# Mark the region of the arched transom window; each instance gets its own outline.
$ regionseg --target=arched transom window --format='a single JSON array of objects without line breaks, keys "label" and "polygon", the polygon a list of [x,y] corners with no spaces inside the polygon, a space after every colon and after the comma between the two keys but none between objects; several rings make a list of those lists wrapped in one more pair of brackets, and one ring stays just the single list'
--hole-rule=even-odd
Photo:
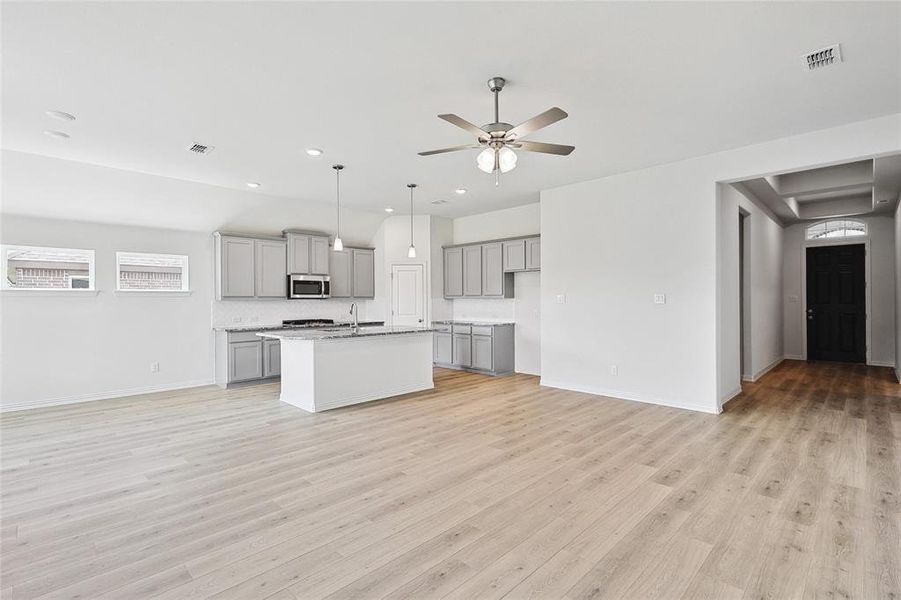
[{"label": "arched transom window", "polygon": [[806,240],[814,240],[840,238],[844,238],[858,236],[865,236],[867,233],[866,224],[860,221],[852,220],[831,220],[812,225],[806,229]]}]

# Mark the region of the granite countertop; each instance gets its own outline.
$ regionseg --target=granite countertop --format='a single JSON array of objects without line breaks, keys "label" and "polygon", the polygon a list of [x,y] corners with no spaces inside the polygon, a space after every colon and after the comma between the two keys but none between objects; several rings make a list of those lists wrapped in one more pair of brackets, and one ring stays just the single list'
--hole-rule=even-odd
[{"label": "granite countertop", "polygon": [[[216,331],[235,332],[258,331],[278,331],[301,330],[317,329],[341,327],[349,327],[353,324],[350,322],[338,322],[328,325],[262,325],[230,326],[212,327]],[[358,326],[365,327],[380,326],[384,325],[384,321],[360,321]]]},{"label": "granite countertop", "polygon": [[486,326],[509,325],[515,325],[515,323],[511,321],[492,321],[480,320],[459,320],[456,319],[452,320],[443,320],[433,321],[432,324],[451,325],[463,325]]},{"label": "granite countertop", "polygon": [[351,328],[337,328],[301,329],[273,331],[262,331],[257,334],[261,337],[285,340],[292,340],[311,341],[381,336],[426,333],[431,333],[433,329],[425,327],[378,326],[362,328],[355,331]]}]

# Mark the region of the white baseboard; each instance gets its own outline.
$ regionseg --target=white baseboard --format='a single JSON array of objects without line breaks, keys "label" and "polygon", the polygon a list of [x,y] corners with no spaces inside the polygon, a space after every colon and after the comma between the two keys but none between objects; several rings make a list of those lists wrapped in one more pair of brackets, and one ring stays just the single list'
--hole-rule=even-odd
[{"label": "white baseboard", "polygon": [[721,401],[720,404],[720,411],[722,411],[722,407],[726,405],[730,401],[739,395],[743,392],[743,391],[740,385],[739,387],[727,393]]},{"label": "white baseboard", "polygon": [[682,402],[644,396],[618,390],[613,390],[573,384],[541,378],[540,383],[541,386],[585,393],[617,399],[633,401],[682,409],[713,414],[717,414],[722,411],[718,408],[714,409],[710,409]]},{"label": "white baseboard", "polygon": [[768,365],[754,374],[750,378],[746,377],[743,377],[743,380],[749,382],[756,382],[767,373],[774,368],[780,364],[786,359],[782,356],[777,358],[772,362]]},{"label": "white baseboard", "polygon": [[886,367],[891,368],[895,368],[894,362],[882,361],[870,360],[867,364],[870,366]]},{"label": "white baseboard", "polygon": [[897,381],[900,383],[901,383],[901,372],[900,374],[898,368],[895,368],[894,371],[895,376]]},{"label": "white baseboard", "polygon": [[787,354],[783,356],[785,360],[794,360],[803,361],[807,359],[802,355],[788,354]]},{"label": "white baseboard", "polygon": [[71,396],[34,400],[8,405],[0,405],[0,412],[4,413],[50,407],[131,396],[211,385],[215,383],[213,379],[204,379],[153,386],[115,390]]}]

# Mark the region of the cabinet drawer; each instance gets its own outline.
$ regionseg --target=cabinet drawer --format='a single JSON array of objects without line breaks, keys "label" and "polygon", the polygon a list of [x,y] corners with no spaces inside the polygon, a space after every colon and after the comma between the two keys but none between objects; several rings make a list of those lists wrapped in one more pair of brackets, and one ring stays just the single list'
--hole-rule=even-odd
[{"label": "cabinet drawer", "polygon": [[257,335],[258,331],[254,330],[255,331],[228,332],[228,343],[249,342],[258,342],[263,340]]},{"label": "cabinet drawer", "polygon": [[471,333],[474,335],[483,335],[488,336],[492,335],[493,327],[489,326],[471,326]]},{"label": "cabinet drawer", "polygon": [[468,325],[458,325],[454,324],[453,327],[453,332],[461,334],[472,334],[472,327]]}]

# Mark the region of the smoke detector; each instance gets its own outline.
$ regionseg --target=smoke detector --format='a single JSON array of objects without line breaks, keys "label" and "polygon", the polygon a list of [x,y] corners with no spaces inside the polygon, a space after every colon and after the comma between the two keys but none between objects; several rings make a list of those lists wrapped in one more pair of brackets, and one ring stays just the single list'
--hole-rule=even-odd
[{"label": "smoke detector", "polygon": [[214,146],[198,143],[194,142],[186,148],[190,152],[197,154],[208,154],[214,150]]},{"label": "smoke detector", "polygon": [[835,44],[830,46],[809,52],[802,57],[802,68],[806,71],[810,71],[817,70],[837,64],[842,62],[842,58],[840,44]]}]

